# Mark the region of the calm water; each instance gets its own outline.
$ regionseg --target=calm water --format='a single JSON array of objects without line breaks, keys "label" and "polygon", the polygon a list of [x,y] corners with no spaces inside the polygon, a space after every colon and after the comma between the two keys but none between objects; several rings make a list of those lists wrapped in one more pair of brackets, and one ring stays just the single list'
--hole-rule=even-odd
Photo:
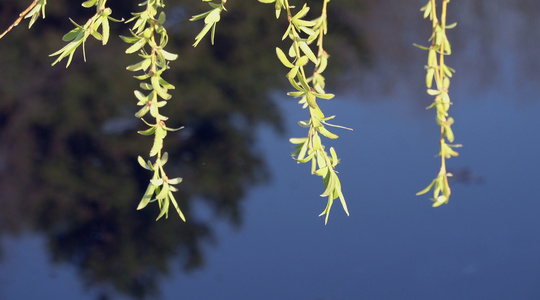
[{"label": "calm water", "polygon": [[[452,66],[458,69],[451,87],[456,142],[461,143],[460,156],[449,161],[449,167],[456,176],[449,205],[433,209],[427,196],[415,196],[438,172],[437,133],[433,111],[422,109],[432,101],[424,92],[421,66],[424,53],[414,49],[404,52],[413,59],[405,61],[395,56],[373,69],[362,82],[370,92],[362,93],[362,86],[322,106],[327,115],[337,114],[335,123],[354,128],[354,132],[340,131],[340,139],[333,143],[341,159],[338,169],[351,215],[347,217],[337,202],[333,207],[328,226],[318,216],[325,204],[319,178],[309,175],[309,166],[296,164],[289,156],[291,149],[286,136],[299,136],[305,133],[295,122],[307,118],[295,101],[276,95],[275,100],[283,113],[287,135],[281,137],[266,127],[258,130],[256,146],[263,152],[273,179],[267,184],[249,189],[242,205],[244,224],[236,229],[222,221],[214,220],[209,208],[202,203],[196,204],[196,214],[214,226],[216,243],[204,244],[205,266],[190,273],[183,273],[173,258],[170,262],[171,272],[160,281],[162,299],[540,299],[540,247],[538,214],[540,210],[539,182],[540,146],[538,139],[540,99],[536,90],[540,81],[534,49],[528,52],[516,45],[527,25],[526,11],[500,4],[486,5],[480,11],[493,15],[483,24],[459,19]],[[51,264],[42,236],[23,233],[20,237],[2,238],[3,260],[0,266],[0,299],[96,299],[98,292],[84,288],[71,264]],[[387,43],[393,47],[409,47],[412,42],[424,37],[417,36]],[[477,26],[490,27],[501,35],[479,40],[478,36],[485,31]],[[540,33],[534,29],[535,38],[523,38],[522,44],[539,45]],[[455,9],[465,18],[468,6]]]}]

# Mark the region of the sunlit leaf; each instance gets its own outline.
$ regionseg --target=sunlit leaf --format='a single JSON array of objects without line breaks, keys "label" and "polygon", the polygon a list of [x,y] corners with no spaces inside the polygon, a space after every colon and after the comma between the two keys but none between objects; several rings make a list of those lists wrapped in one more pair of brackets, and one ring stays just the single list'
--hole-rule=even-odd
[{"label": "sunlit leaf", "polygon": [[186,220],[184,215],[180,209],[178,204],[176,200],[171,192],[169,192],[169,196],[170,200],[175,208],[181,219],[185,222]]},{"label": "sunlit leaf", "polygon": [[144,209],[142,208],[146,207],[152,198],[152,196],[154,193],[156,186],[150,183],[147,188],[137,208],[137,210]]},{"label": "sunlit leaf", "polygon": [[294,68],[294,66],[287,58],[285,54],[280,48],[276,47],[276,53],[279,59],[282,63],[284,65],[289,68]]}]

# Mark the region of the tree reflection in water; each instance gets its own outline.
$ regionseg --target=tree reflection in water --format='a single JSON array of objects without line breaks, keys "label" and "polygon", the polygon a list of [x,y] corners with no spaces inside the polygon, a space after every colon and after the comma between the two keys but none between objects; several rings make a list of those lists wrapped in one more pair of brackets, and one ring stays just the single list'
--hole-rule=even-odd
[{"label": "tree reflection in water", "polygon": [[[170,153],[169,174],[184,177],[177,198],[189,221],[183,224],[173,212],[168,220],[154,222],[158,212],[156,206],[140,211],[135,210],[150,174],[136,164],[136,157],[149,150],[151,139],[134,134],[141,124],[133,117],[136,107],[132,92],[137,83],[124,68],[136,59],[122,54],[126,47],[119,39],[112,39],[106,48],[89,41],[87,46],[88,63],[77,57],[67,71],[61,66],[50,68],[48,54],[60,48],[59,42],[68,25],[66,12],[77,21],[84,20],[86,12],[78,9],[79,3],[55,1],[48,5],[47,19],[35,25],[30,32],[20,27],[2,40],[0,63],[2,67],[0,93],[0,165],[1,187],[0,233],[11,234],[24,230],[33,230],[44,235],[54,261],[74,264],[87,287],[107,289],[138,298],[158,294],[160,278],[169,273],[171,259],[178,260],[187,272],[204,264],[203,244],[213,240],[211,222],[197,218],[192,209],[194,199],[199,199],[210,206],[214,215],[238,226],[242,223],[241,203],[246,188],[269,179],[264,161],[253,146],[256,127],[265,124],[281,131],[279,112],[269,98],[269,92],[284,83],[284,70],[275,58],[274,49],[279,42],[283,24],[274,20],[272,8],[248,0],[230,4],[230,12],[219,25],[215,47],[205,42],[195,49],[191,45],[199,25],[183,22],[170,30],[174,33],[169,44],[172,52],[180,53],[180,61],[174,62],[165,78],[176,85],[171,102],[165,108],[165,114],[171,117],[171,127],[186,126],[177,135],[171,134],[165,141],[165,149]],[[132,0],[111,2],[114,17],[129,17],[128,12],[134,10]],[[0,5],[3,16],[16,16],[20,8],[10,1]],[[171,11],[183,11],[179,1],[170,1]],[[190,8],[186,16],[195,14],[199,8]],[[349,24],[345,22],[339,25],[345,29]]]}]

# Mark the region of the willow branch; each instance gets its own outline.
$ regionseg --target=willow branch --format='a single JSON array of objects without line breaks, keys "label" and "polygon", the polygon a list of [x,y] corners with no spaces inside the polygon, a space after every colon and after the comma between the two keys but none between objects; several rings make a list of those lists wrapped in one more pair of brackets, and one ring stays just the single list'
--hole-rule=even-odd
[{"label": "willow branch", "polygon": [[30,4],[31,5],[24,10],[24,11],[19,14],[19,16],[11,26],[10,26],[0,35],[0,39],[1,39],[16,26],[20,23],[25,16],[36,6],[39,1],[40,0],[35,0]]}]

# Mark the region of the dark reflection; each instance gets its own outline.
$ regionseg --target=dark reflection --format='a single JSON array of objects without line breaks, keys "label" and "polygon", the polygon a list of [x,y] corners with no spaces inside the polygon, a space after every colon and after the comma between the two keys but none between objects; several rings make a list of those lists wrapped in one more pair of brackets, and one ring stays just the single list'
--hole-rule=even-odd
[{"label": "dark reflection", "polygon": [[[164,147],[170,154],[169,175],[185,177],[176,196],[189,221],[183,224],[172,210],[169,220],[154,222],[159,210],[153,204],[141,212],[135,209],[151,174],[137,165],[136,156],[149,152],[152,140],[134,133],[143,125],[133,117],[136,108],[132,92],[138,84],[124,68],[137,58],[122,54],[127,47],[116,37],[105,48],[93,41],[86,44],[88,61],[84,64],[80,52],[66,72],[62,63],[52,68],[48,55],[61,47],[61,37],[69,28],[68,15],[81,23],[89,14],[74,1],[52,1],[47,8],[47,20],[38,22],[30,32],[21,26],[0,41],[0,139],[0,187],[1,191],[0,234],[12,234],[29,229],[44,234],[54,262],[71,262],[88,287],[102,289],[104,299],[110,290],[137,298],[159,294],[159,280],[169,272],[171,259],[178,261],[186,272],[204,265],[203,245],[213,240],[211,221],[197,218],[193,210],[193,201],[203,201],[211,207],[213,215],[237,226],[242,223],[241,201],[247,188],[270,179],[263,159],[253,146],[256,127],[265,124],[281,132],[280,114],[268,96],[271,90],[284,88],[284,70],[275,57],[275,46],[279,44],[284,25],[273,18],[273,8],[253,1],[231,1],[229,12],[218,26],[216,45],[211,48],[207,40],[195,49],[190,46],[201,24],[189,24],[185,18],[206,9],[206,4],[198,8],[179,6],[185,2],[169,1],[171,29],[170,51],[180,53],[180,60],[171,64],[171,69],[164,77],[177,87],[164,113],[171,118],[170,127],[186,126],[177,134],[169,134]],[[2,28],[22,10],[13,0],[0,3]],[[129,12],[138,10],[132,1],[115,1],[111,3],[114,17],[129,17]],[[332,18],[348,39],[355,32],[350,19]],[[340,51],[355,51],[364,47],[357,36],[358,42]],[[112,30],[123,30],[121,26],[113,25]]]},{"label": "dark reflection", "polygon": [[454,170],[450,170],[450,173],[454,174],[450,180],[452,182],[468,184],[483,184],[485,179],[481,176],[474,174],[472,170],[468,167],[464,167],[459,169]]}]

